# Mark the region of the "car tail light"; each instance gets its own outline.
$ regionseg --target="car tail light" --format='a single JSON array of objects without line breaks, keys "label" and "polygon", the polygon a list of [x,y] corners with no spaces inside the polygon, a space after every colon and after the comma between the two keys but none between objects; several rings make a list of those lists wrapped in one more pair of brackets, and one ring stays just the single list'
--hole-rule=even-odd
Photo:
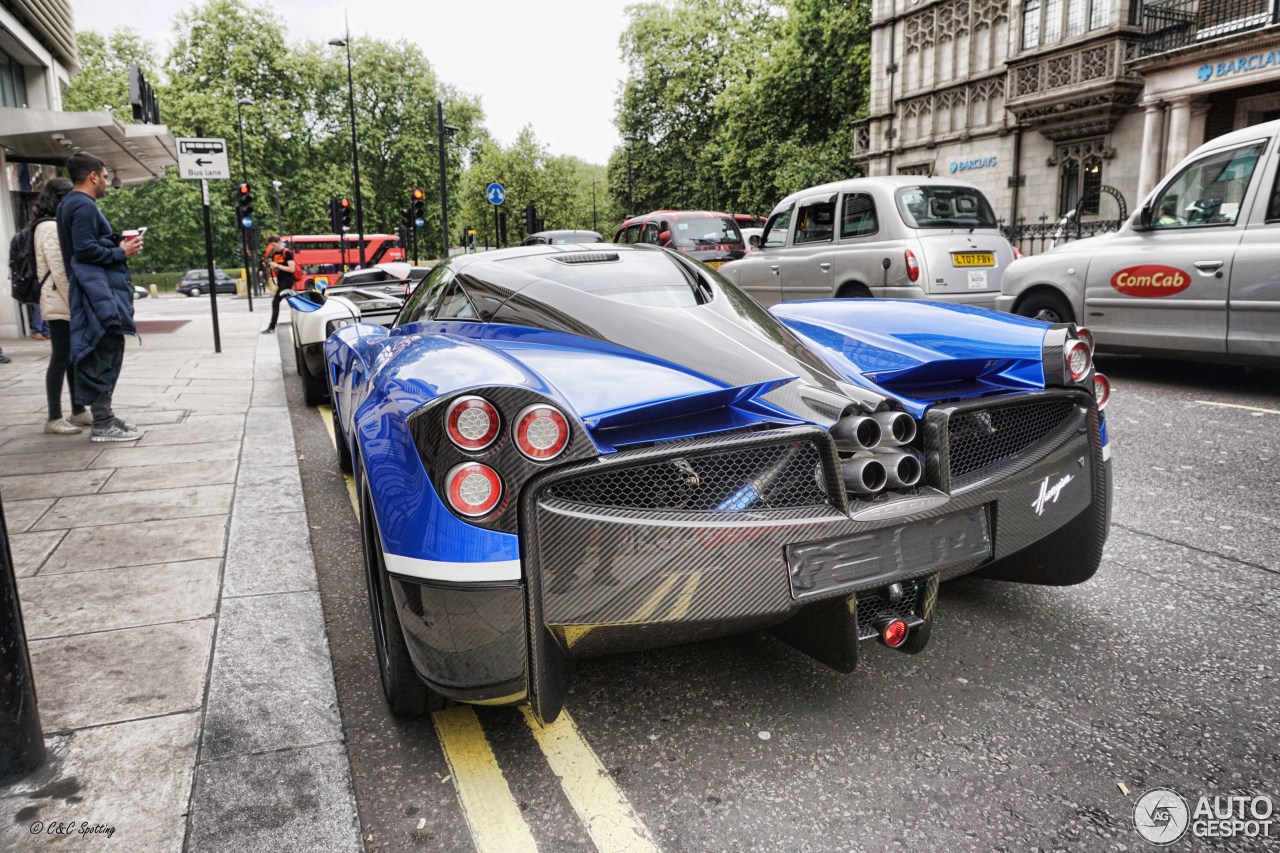
[{"label": "car tail light", "polygon": [[534,461],[544,461],[552,459],[563,451],[568,443],[570,433],[568,423],[564,415],[554,407],[543,404],[535,404],[525,408],[516,416],[514,431],[516,446],[522,454]]},{"label": "car tail light", "polygon": [[906,622],[900,619],[895,619],[886,623],[881,629],[881,639],[883,643],[891,648],[896,648],[902,645],[905,641],[909,632]]},{"label": "car tail light", "polygon": [[904,258],[908,277],[911,282],[916,282],[920,276],[920,267],[915,255],[909,248],[904,253]]},{"label": "car tail light", "polygon": [[1083,327],[1076,327],[1076,336],[1087,345],[1089,354],[1092,357],[1095,351],[1095,342],[1094,337],[1088,329]]},{"label": "car tail light", "polygon": [[448,407],[445,414],[446,431],[451,441],[461,449],[472,452],[481,450],[489,446],[499,434],[501,422],[497,409],[485,399],[477,396],[464,396],[453,401]]},{"label": "car tail light", "polygon": [[1104,409],[1108,401],[1111,394],[1111,386],[1109,380],[1103,375],[1095,372],[1093,380],[1094,392],[1096,403],[1098,410]]},{"label": "car tail light", "polygon": [[497,506],[502,496],[502,480],[492,468],[479,463],[469,462],[455,466],[446,474],[445,483],[448,500],[453,509],[464,516],[475,517],[486,515]]},{"label": "car tail light", "polygon": [[1083,341],[1075,339],[1068,341],[1064,350],[1064,358],[1066,370],[1072,381],[1080,382],[1087,376],[1092,365],[1092,359],[1090,355],[1088,345]]}]

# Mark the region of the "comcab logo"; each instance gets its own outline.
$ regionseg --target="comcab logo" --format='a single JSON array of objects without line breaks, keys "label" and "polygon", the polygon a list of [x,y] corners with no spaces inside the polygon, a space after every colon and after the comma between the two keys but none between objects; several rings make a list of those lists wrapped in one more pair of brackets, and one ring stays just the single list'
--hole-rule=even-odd
[{"label": "comcab logo", "polygon": [[1170,296],[1186,290],[1192,284],[1190,275],[1179,269],[1161,265],[1142,265],[1121,269],[1111,278],[1111,287],[1122,294],[1143,298],[1156,298]]}]

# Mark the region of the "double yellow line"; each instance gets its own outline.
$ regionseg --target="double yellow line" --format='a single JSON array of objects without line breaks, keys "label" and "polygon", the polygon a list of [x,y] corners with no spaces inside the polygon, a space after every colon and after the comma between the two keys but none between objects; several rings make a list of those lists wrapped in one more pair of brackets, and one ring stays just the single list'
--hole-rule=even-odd
[{"label": "double yellow line", "polygon": [[[511,851],[537,851],[537,845],[472,706],[458,705],[431,715],[456,792],[476,848],[481,853],[507,853]],[[660,849],[603,763],[582,735],[566,709],[553,724],[542,726],[527,707],[521,709],[527,724],[561,787],[597,849],[603,853],[655,853]],[[687,609],[698,581],[687,581],[675,607]],[[317,409],[332,440],[336,440],[328,406]],[[652,613],[678,580],[673,576],[652,602]],[[359,513],[352,476],[344,477],[354,512]]]}]

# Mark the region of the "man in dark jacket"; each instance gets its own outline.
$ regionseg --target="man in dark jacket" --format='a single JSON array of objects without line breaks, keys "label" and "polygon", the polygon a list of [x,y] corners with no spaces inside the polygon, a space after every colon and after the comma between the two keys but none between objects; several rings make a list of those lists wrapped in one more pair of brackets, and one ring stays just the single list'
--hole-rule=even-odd
[{"label": "man in dark jacket", "polygon": [[73,154],[66,165],[74,186],[57,208],[57,225],[62,255],[70,284],[72,358],[76,368],[75,402],[90,406],[93,416],[91,441],[131,441],[140,437],[140,431],[114,416],[112,398],[123,362],[125,336],[135,334],[131,281],[125,260],[142,250],[141,238],[124,239],[113,231],[96,202],[106,194],[109,178],[104,161],[84,151]]}]

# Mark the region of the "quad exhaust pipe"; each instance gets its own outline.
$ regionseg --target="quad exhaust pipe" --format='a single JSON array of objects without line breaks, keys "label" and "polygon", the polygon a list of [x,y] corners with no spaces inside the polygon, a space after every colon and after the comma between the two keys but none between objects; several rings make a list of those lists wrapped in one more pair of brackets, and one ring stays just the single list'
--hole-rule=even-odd
[{"label": "quad exhaust pipe", "polygon": [[847,491],[861,495],[873,494],[885,488],[910,488],[918,484],[923,476],[923,465],[917,452],[908,448],[859,453],[841,463],[841,472]]},{"label": "quad exhaust pipe", "polygon": [[854,452],[875,449],[879,447],[898,447],[908,444],[916,438],[917,429],[915,420],[906,412],[881,412],[873,415],[850,414],[840,419],[831,429],[831,433],[840,449]]}]

